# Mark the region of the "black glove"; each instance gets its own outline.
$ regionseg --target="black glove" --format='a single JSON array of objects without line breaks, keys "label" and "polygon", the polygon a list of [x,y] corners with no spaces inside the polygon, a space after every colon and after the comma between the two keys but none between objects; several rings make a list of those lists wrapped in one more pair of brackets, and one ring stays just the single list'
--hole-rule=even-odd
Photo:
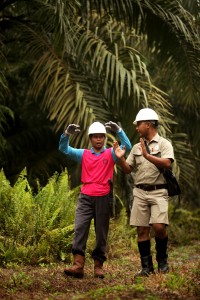
[{"label": "black glove", "polygon": [[106,123],[105,124],[106,129],[110,130],[114,132],[119,132],[121,128],[115,123],[111,121],[110,121]]},{"label": "black glove", "polygon": [[81,132],[80,131],[80,126],[75,124],[69,124],[66,130],[65,129],[65,134],[70,135],[68,134],[73,134]]}]

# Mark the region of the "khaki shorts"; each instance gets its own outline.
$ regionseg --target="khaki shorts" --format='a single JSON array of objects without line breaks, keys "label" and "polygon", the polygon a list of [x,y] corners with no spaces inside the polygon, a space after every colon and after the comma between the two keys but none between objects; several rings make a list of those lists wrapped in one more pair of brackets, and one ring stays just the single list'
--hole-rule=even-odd
[{"label": "khaki shorts", "polygon": [[169,199],[167,190],[165,189],[161,189],[153,191],[144,191],[140,189],[136,188],[134,188],[133,193],[134,198],[130,219],[130,225],[139,226],[146,226],[144,227],[151,225],[151,224],[160,223],[168,225],[169,224],[168,215],[168,199]]}]

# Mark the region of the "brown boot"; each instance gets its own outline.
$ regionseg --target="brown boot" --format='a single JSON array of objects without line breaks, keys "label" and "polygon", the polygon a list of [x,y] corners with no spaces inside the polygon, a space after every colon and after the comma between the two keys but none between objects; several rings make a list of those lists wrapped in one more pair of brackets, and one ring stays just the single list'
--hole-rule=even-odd
[{"label": "brown boot", "polygon": [[103,280],[104,276],[103,267],[103,263],[96,259],[94,259],[94,277],[97,278],[102,278]]},{"label": "brown boot", "polygon": [[72,276],[78,278],[83,278],[84,272],[85,257],[81,255],[77,254],[76,253],[73,257],[73,263],[72,267],[71,267],[64,269],[64,273],[69,276]]}]

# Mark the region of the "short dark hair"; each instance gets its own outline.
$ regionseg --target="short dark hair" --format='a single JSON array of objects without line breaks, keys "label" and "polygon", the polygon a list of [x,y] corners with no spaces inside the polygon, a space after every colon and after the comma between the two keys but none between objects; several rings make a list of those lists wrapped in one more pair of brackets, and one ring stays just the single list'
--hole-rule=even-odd
[{"label": "short dark hair", "polygon": [[152,120],[150,121],[155,129],[156,128],[158,127],[158,121],[156,120]]}]

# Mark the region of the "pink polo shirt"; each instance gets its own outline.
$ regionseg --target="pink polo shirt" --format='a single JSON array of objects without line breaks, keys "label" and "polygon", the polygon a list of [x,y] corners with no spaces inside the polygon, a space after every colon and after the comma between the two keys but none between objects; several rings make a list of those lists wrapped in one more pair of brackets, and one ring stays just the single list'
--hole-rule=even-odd
[{"label": "pink polo shirt", "polygon": [[111,148],[109,148],[98,155],[98,156],[91,152],[91,150],[85,149],[83,153],[82,162],[82,171],[81,180],[83,184],[81,189],[81,193],[91,196],[102,196],[107,194],[110,192],[109,179],[113,180],[114,165],[115,163],[111,152]]}]

